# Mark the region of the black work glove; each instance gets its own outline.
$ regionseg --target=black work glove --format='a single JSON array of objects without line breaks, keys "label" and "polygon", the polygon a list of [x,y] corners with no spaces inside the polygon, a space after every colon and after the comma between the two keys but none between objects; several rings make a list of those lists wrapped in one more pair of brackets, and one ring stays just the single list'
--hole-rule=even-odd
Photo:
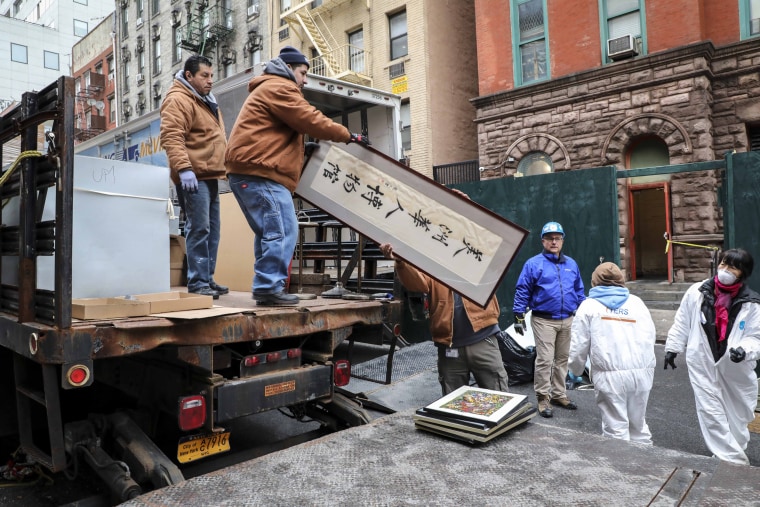
[{"label": "black work glove", "polygon": [[676,369],[676,366],[674,361],[677,356],[677,353],[671,352],[666,352],[665,354],[664,365],[664,369],[667,370],[669,364],[673,368],[671,369]]},{"label": "black work glove", "polygon": [[305,143],[304,152],[306,157],[310,157],[315,150],[319,148],[319,143],[313,142],[307,142]]},{"label": "black work glove", "polygon": [[361,134],[351,133],[350,138],[347,144],[350,143],[359,143],[363,145],[368,146],[371,144],[367,136]]},{"label": "black work glove", "polygon": [[731,361],[737,363],[742,362],[746,357],[746,351],[741,347],[736,348],[729,348],[730,357]]},{"label": "black work glove", "polygon": [[522,336],[523,336],[526,329],[525,321],[524,319],[524,315],[522,314],[516,314],[515,317],[515,321],[514,326],[515,332]]}]

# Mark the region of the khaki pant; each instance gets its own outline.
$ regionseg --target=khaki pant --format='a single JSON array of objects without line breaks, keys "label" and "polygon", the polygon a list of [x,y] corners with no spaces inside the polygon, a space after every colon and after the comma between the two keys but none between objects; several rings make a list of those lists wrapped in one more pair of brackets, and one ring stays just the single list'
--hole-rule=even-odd
[{"label": "khaki pant", "polygon": [[482,388],[500,391],[508,392],[508,377],[502,360],[497,338],[492,335],[478,342],[468,346],[456,348],[457,357],[446,357],[447,347],[438,347],[438,374],[443,394],[447,394],[464,385],[469,385],[471,371],[478,386]]},{"label": "khaki pant", "polygon": [[571,328],[573,317],[560,320],[549,319],[532,316],[531,321],[536,347],[536,355],[534,375],[534,389],[538,398],[547,397],[554,399],[566,398],[566,388],[565,381],[568,369],[568,361],[571,338]]}]

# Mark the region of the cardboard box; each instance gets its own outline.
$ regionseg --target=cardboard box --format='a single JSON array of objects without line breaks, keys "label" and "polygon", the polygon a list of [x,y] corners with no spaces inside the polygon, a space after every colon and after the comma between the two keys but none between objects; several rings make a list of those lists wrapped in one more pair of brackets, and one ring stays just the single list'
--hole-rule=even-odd
[{"label": "cardboard box", "polygon": [[72,318],[87,320],[94,319],[101,319],[120,318],[140,316],[144,316],[150,314],[150,305],[148,302],[133,300],[128,300],[121,298],[85,298],[85,299],[72,299]]},{"label": "cardboard box", "polygon": [[156,293],[131,296],[139,301],[148,303],[150,307],[149,313],[151,314],[211,308],[213,305],[213,298],[209,296],[194,294],[183,292],[167,292],[163,293]]},{"label": "cardboard box", "polygon": [[214,277],[216,282],[229,287],[231,291],[251,292],[254,272],[254,258],[253,245],[254,235],[232,192],[220,193],[220,213],[221,217],[220,240]]},{"label": "cardboard box", "polygon": [[184,267],[186,248],[185,237],[171,234],[170,239],[170,283],[171,287],[186,286],[186,273]]}]

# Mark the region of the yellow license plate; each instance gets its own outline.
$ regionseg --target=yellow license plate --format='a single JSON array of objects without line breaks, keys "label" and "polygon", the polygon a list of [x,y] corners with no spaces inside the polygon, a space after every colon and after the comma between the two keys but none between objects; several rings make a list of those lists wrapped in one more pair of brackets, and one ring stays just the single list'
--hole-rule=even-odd
[{"label": "yellow license plate", "polygon": [[224,432],[224,433],[196,435],[183,437],[179,439],[177,458],[180,463],[184,463],[208,457],[209,456],[230,450],[230,445],[229,440],[230,436],[230,432]]}]

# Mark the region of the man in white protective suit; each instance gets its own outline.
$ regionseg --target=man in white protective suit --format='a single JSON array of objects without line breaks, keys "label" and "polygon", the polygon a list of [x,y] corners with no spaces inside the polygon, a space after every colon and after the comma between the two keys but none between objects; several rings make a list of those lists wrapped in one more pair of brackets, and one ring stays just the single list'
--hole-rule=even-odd
[{"label": "man in white protective suit", "polygon": [[757,360],[760,356],[760,296],[744,283],[753,271],[753,257],[743,249],[732,249],[723,252],[716,276],[692,285],[683,298],[665,343],[665,370],[669,365],[675,368],[676,355],[685,351],[690,380],[695,397],[697,414],[702,434],[708,449],[719,459],[738,464],[750,464],[745,452],[750,438],[748,424],[754,420],[754,410],[757,404],[758,386],[755,370]]},{"label": "man in white protective suit", "polygon": [[602,431],[605,436],[652,445],[651,435],[645,417],[648,400],[653,383],[656,361],[654,348],[656,337],[655,326],[648,309],[640,298],[631,294],[625,286],[624,275],[615,263],[607,262],[598,266],[592,274],[590,295],[580,304],[571,328],[571,342],[569,360],[569,370],[580,377],[589,356],[597,404],[602,414]]}]

